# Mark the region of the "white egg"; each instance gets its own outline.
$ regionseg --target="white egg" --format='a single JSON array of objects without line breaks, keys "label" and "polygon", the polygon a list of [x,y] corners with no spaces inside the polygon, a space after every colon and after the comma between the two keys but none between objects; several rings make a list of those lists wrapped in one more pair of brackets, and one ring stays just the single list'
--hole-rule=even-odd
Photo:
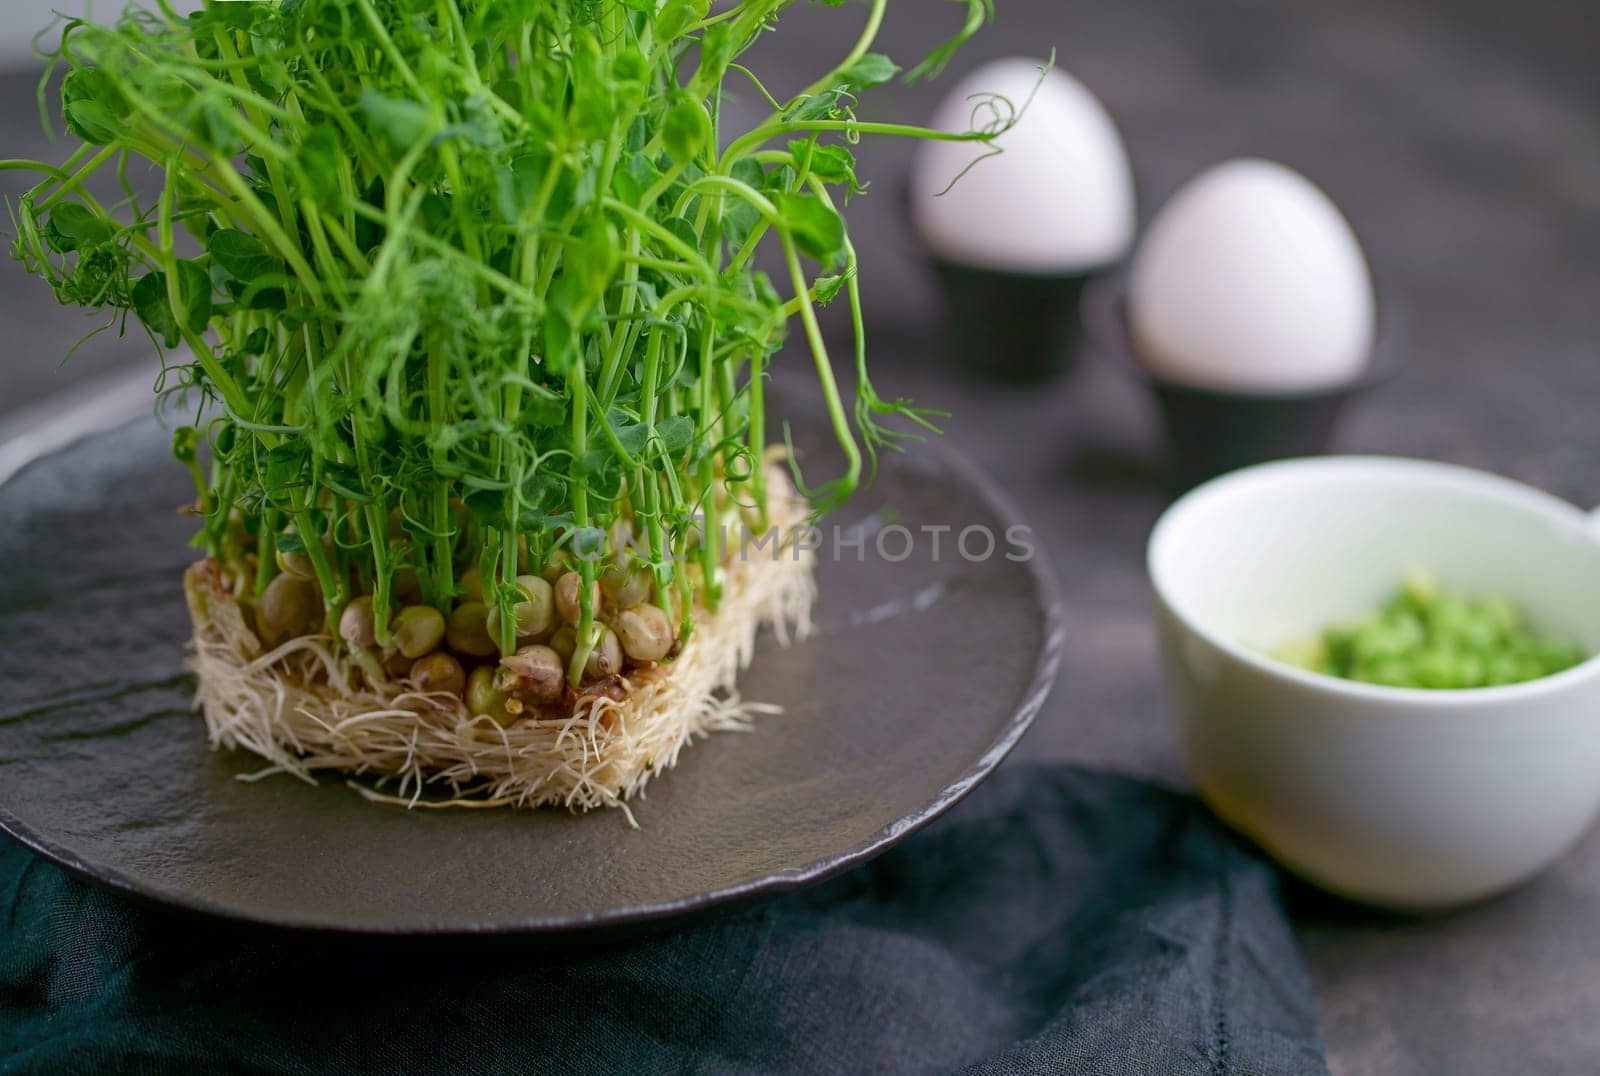
[{"label": "white egg", "polygon": [[1121,138],[1101,103],[1078,80],[1054,68],[1041,78],[1041,60],[1009,59],[986,64],[953,88],[935,115],[933,127],[952,133],[986,126],[1009,109],[1000,97],[1019,109],[1032,98],[1019,122],[996,141],[1004,152],[972,164],[987,152],[980,143],[932,142],[921,144],[912,174],[911,207],[914,224],[928,248],[940,258],[967,265],[1039,273],[1074,271],[1103,265],[1123,258],[1131,244],[1135,221],[1132,173]]},{"label": "white egg", "polygon": [[1140,359],[1156,374],[1175,380],[1223,388],[1291,390],[1329,386],[1357,379],[1371,358],[1376,306],[1369,267],[1350,225],[1325,193],[1299,173],[1270,160],[1240,159],[1217,165],[1192,178],[1155,216],[1135,256],[1129,288],[1129,316],[1134,345]]}]

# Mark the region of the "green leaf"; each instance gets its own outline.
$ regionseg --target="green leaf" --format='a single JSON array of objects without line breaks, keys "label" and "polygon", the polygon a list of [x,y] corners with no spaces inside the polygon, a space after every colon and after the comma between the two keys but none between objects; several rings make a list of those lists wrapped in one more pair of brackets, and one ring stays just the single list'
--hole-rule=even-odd
[{"label": "green leaf", "polygon": [[820,261],[828,262],[842,253],[846,235],[843,220],[838,213],[813,196],[779,192],[769,195],[783,222],[783,226],[790,232],[796,244],[803,252]]},{"label": "green leaf", "polygon": [[283,263],[271,253],[259,239],[235,229],[218,229],[207,239],[207,250],[215,262],[235,280],[248,283],[268,274],[281,274],[284,270]]},{"label": "green leaf", "polygon": [[537,399],[525,403],[518,419],[524,427],[547,429],[565,425],[568,416],[565,408],[559,399]]},{"label": "green leaf", "polygon": [[806,140],[789,142],[789,148],[797,169],[809,163],[811,173],[825,183],[833,184],[848,182],[853,193],[858,188],[855,172],[855,160],[853,154],[842,146],[822,145]]},{"label": "green leaf", "polygon": [[238,118],[233,105],[201,98],[194,101],[188,110],[188,126],[191,140],[198,146],[217,156],[228,158],[234,157],[244,148],[240,140],[240,136],[230,121]]},{"label": "green leaf", "polygon": [[472,518],[483,527],[497,529],[506,526],[506,491],[494,489],[480,489],[469,493],[464,497],[464,501]]},{"label": "green leaf", "polygon": [[692,248],[699,248],[701,239],[692,222],[682,217],[672,217],[663,222],[663,226],[680,241]]},{"label": "green leaf", "polygon": [[711,139],[711,120],[702,103],[686,96],[679,99],[669,110],[662,123],[662,143],[673,158],[681,162],[693,159]]},{"label": "green leaf", "polygon": [[114,116],[96,101],[81,101],[66,104],[63,111],[67,129],[87,143],[95,145],[108,145],[117,139],[119,132],[118,123]]},{"label": "green leaf", "polygon": [[533,206],[540,186],[549,168],[549,157],[539,153],[522,153],[496,170],[497,207],[503,220],[509,224],[521,224],[524,216]]},{"label": "green leaf", "polygon": [[631,153],[614,174],[612,188],[618,199],[629,205],[649,211],[652,207],[641,206],[644,193],[660,179],[660,173],[643,152]]},{"label": "green leaf", "polygon": [[177,347],[182,339],[182,328],[198,334],[205,330],[212,314],[212,282],[204,267],[192,260],[178,261],[178,311],[176,315],[169,296],[166,274],[157,270],[136,280],[130,292],[130,305],[143,324],[169,348]]},{"label": "green leaf", "polygon": [[337,203],[340,197],[339,168],[343,150],[338,132],[330,126],[319,125],[308,132],[295,149],[295,162],[303,177],[307,194],[321,203]]},{"label": "green leaf", "polygon": [[304,439],[294,438],[279,443],[267,451],[262,476],[267,496],[279,504],[288,501],[288,492],[305,484],[310,456],[310,446]]},{"label": "green leaf", "polygon": [[647,59],[637,47],[630,45],[618,53],[612,60],[612,76],[620,82],[642,83],[648,80],[650,71]]},{"label": "green leaf", "polygon": [[179,305],[180,323],[191,332],[198,334],[204,332],[210,320],[213,307],[213,286],[208,271],[196,260],[183,260],[178,262]]},{"label": "green leaf", "polygon": [[695,429],[694,420],[685,415],[672,415],[656,423],[656,432],[661,441],[666,454],[670,457],[680,457],[693,441]]},{"label": "green leaf", "polygon": [[886,54],[867,53],[840,72],[845,83],[853,93],[889,82],[899,73],[900,69]]},{"label": "green leaf", "polygon": [[818,305],[826,306],[836,298],[845,283],[847,278],[844,273],[816,278],[812,285],[811,291],[813,299]]},{"label": "green leaf", "polygon": [[649,429],[644,423],[623,423],[612,417],[610,420],[618,442],[629,456],[637,460],[648,439]]},{"label": "green leaf", "polygon": [[725,21],[710,25],[700,37],[700,64],[690,84],[690,93],[704,96],[721,81],[735,55],[742,46],[742,42],[735,39],[731,25]]},{"label": "green leaf", "polygon": [[571,530],[571,547],[574,553],[581,558],[591,559],[600,555],[603,550],[605,539],[605,531],[595,527],[582,527]]},{"label": "green leaf", "polygon": [[368,503],[371,499],[363,487],[363,482],[359,469],[350,464],[324,460],[320,465],[320,478],[322,485],[337,494],[355,503]]},{"label": "green leaf", "polygon": [[546,472],[539,472],[524,481],[521,488],[521,502],[524,510],[542,514],[559,507],[564,503],[566,494],[566,484],[559,476]]},{"label": "green leaf", "polygon": [[766,189],[773,192],[793,192],[799,187],[799,176],[794,166],[790,164],[777,167],[772,169],[767,173],[766,182]]},{"label": "green leaf", "polygon": [[572,68],[571,87],[571,103],[568,115],[568,127],[572,134],[584,141],[606,138],[614,118],[615,103],[608,72],[605,52],[591,31],[585,27],[574,27],[571,39],[569,59]]},{"label": "green leaf", "polygon": [[620,239],[614,226],[608,221],[602,219],[577,241],[568,245],[565,258],[566,276],[576,277],[590,301],[597,301],[609,286],[620,258]]},{"label": "green leaf", "polygon": [[76,202],[64,202],[52,209],[44,231],[44,238],[51,249],[59,253],[82,250],[109,241],[114,235],[113,225],[97,215],[85,206]]},{"label": "green leaf", "polygon": [[135,281],[130,291],[130,305],[143,325],[168,348],[176,348],[182,339],[177,320],[173,316],[167,293],[166,275],[158,270],[147,274]]},{"label": "green leaf", "polygon": [[[723,217],[723,233],[735,247],[742,246],[748,236],[761,220],[761,214],[753,205],[742,199],[730,199],[725,203]],[[759,163],[747,158],[735,163],[731,171],[731,176],[759,191],[766,186],[766,173]]]},{"label": "green leaf", "polygon": [[430,137],[433,131],[433,123],[427,107],[417,102],[387,96],[370,89],[363,89],[359,99],[361,108],[370,125],[397,147],[410,148]]},{"label": "green leaf", "polygon": [[78,68],[69,72],[63,80],[61,93],[64,120],[70,132],[92,145],[106,145],[116,141],[122,134],[120,123],[128,114],[126,100],[106,73],[96,68]]},{"label": "green leaf", "polygon": [[256,282],[245,282],[229,277],[224,283],[224,287],[233,300],[245,309],[257,311],[286,311],[288,304],[287,295],[282,287],[267,285]]},{"label": "green leaf", "polygon": [[704,18],[709,10],[709,0],[667,0],[656,17],[654,27],[655,37],[658,43],[664,44],[672,42],[679,38],[690,25]]}]

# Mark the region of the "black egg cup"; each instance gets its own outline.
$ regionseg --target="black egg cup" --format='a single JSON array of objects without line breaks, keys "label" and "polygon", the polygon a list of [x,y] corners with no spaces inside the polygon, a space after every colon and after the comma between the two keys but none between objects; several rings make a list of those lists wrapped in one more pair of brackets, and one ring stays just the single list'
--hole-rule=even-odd
[{"label": "black egg cup", "polygon": [[1402,352],[1396,305],[1384,297],[1371,361],[1360,378],[1334,386],[1284,391],[1213,388],[1165,378],[1148,370],[1137,358],[1126,314],[1125,279],[1116,276],[1095,282],[1082,296],[1082,320],[1089,349],[1117,363],[1124,371],[1146,385],[1156,400],[1165,428],[1165,474],[1172,491],[1182,492],[1218,475],[1260,462],[1321,454],[1329,449],[1348,405],[1390,379],[1400,369]]},{"label": "black egg cup", "polygon": [[1081,299],[1087,286],[1112,268],[1104,266],[1071,273],[1031,273],[966,265],[930,256],[929,262],[941,291],[941,346],[947,365],[975,378],[1020,383],[1036,382],[1065,373],[1074,363],[1082,346]]},{"label": "black egg cup", "polygon": [[908,178],[900,187],[898,199],[902,223],[916,241],[941,293],[938,351],[944,366],[974,380],[1024,385],[1038,383],[1066,373],[1078,359],[1083,341],[1081,317],[1083,292],[1093,281],[1119,270],[1114,262],[1061,272],[1013,270],[964,263],[935,254],[917,234],[911,207],[911,185]]}]

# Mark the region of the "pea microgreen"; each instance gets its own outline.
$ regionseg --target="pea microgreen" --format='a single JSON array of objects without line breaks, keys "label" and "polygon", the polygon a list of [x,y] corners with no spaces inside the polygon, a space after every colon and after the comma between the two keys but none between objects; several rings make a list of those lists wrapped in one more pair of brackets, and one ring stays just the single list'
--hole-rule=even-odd
[{"label": "pea microgreen", "polygon": [[[356,593],[370,593],[380,641],[387,642],[397,574],[414,577],[426,603],[445,610],[474,569],[512,649],[517,573],[561,550],[577,553],[587,582],[615,556],[618,525],[638,535],[660,605],[681,610],[680,638],[688,636],[695,607],[717,608],[719,548],[697,519],[733,503],[763,513],[768,367],[797,321],[846,462],[843,474],[804,489],[823,510],[851,494],[879,452],[907,436],[885,424],[892,416],[931,429],[929,414],[877,395],[866,369],[857,260],[838,203],[862,190],[850,146],[867,134],[990,142],[1013,118],[959,135],[857,119],[857,95],[901,75],[897,63],[874,50],[888,0],[869,0],[861,36],[831,69],[790,99],[777,98],[741,59],[794,0],[297,0],[210,3],[186,16],[162,0],[104,25],[69,18],[51,55],[65,128],[83,144],[63,163],[0,161],[43,177],[13,208],[15,255],[66,303],[138,320],[165,356],[165,379],[214,405],[198,431],[180,431],[174,451],[197,479],[205,549],[260,594],[276,574],[274,552],[308,558],[333,626]],[[815,308],[842,297],[855,327],[853,407],[843,399]],[[991,0],[961,0],[961,29],[903,77],[932,76],[992,14]],[[725,129],[725,95],[754,93],[771,111],[748,131]],[[162,180],[153,204],[125,180],[135,163],[150,164]],[[597,634],[586,589],[573,670],[580,670]],[[108,201],[89,193],[98,172],[122,177],[122,197]],[[778,281],[755,265],[761,245],[775,249]]]}]

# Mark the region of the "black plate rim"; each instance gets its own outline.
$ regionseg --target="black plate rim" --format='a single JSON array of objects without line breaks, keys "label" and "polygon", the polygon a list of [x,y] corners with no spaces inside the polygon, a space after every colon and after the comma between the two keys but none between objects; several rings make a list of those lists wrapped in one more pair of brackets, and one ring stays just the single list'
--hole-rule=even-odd
[{"label": "black plate rim", "polygon": [[[957,804],[1004,760],[1031,726],[1056,682],[1065,639],[1059,584],[1047,553],[1038,548],[1026,563],[1044,620],[1044,638],[1029,687],[992,745],[926,805],[889,824],[849,849],[751,880],[671,900],[621,906],[596,913],[464,926],[355,928],[284,916],[252,914],[178,889],[137,881],[115,868],[90,863],[36,833],[6,810],[0,808],[0,830],[42,857],[77,876],[157,904],[221,920],[309,933],[349,936],[439,938],[506,935],[545,936],[640,927],[739,902],[785,893],[819,883],[868,861],[930,824]],[[977,494],[982,503],[1007,527],[1023,525],[1022,515],[1011,500],[978,465],[957,450],[937,441],[923,447]],[[0,487],[22,472],[94,435],[124,428],[146,417],[138,414],[88,429],[70,427],[80,422],[75,411],[48,422],[38,432],[42,450],[0,480]]]}]

